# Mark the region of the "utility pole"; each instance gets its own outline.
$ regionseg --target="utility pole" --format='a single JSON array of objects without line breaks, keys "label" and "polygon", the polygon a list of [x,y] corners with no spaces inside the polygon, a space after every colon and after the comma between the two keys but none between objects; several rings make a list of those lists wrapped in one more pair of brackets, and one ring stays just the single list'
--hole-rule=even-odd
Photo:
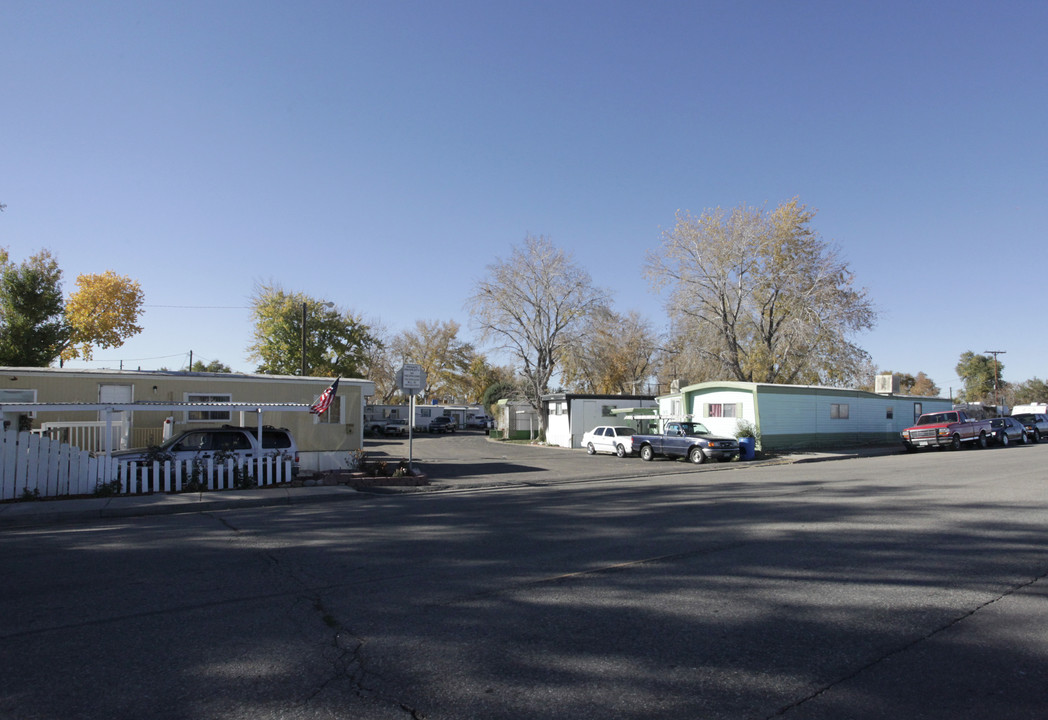
[{"label": "utility pole", "polygon": [[994,385],[994,395],[995,413],[999,407],[998,402],[998,363],[997,356],[1001,354],[1006,354],[1006,351],[994,350],[990,350],[988,351],[983,351],[987,354],[992,354],[994,358],[994,375],[993,379]]}]

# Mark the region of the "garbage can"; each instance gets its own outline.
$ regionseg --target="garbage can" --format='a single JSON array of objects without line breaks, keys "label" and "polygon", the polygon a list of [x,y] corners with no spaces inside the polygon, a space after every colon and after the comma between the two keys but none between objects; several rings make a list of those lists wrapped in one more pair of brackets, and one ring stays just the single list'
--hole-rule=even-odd
[{"label": "garbage can", "polygon": [[753,437],[740,437],[738,441],[740,448],[740,460],[751,460],[755,458],[755,451],[756,439]]}]

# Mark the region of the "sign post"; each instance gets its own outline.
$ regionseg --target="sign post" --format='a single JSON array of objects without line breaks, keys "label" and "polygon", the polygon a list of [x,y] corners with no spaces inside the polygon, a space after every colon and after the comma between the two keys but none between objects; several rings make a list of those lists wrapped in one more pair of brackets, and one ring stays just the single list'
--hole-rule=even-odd
[{"label": "sign post", "polygon": [[396,382],[399,389],[409,395],[409,415],[408,438],[409,442],[408,459],[408,467],[412,469],[413,461],[413,431],[415,415],[415,395],[425,387],[426,375],[420,364],[406,363],[396,374]]}]

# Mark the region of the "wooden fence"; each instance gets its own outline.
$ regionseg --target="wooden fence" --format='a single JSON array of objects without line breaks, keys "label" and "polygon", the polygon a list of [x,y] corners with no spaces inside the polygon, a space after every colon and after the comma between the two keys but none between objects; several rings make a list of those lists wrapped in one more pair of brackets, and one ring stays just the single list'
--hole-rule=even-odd
[{"label": "wooden fence", "polygon": [[290,481],[292,477],[292,462],[290,458],[266,457],[249,462],[232,460],[217,465],[212,458],[192,460],[145,463],[126,462],[105,456],[96,457],[87,451],[31,433],[7,430],[0,433],[0,500],[10,500],[97,494],[131,494],[232,489],[239,486],[268,485]]}]

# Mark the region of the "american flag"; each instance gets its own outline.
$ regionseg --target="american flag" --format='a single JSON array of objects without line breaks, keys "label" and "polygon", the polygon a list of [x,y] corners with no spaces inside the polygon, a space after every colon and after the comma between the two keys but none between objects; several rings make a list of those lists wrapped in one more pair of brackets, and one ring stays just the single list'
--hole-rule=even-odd
[{"label": "american flag", "polygon": [[310,407],[309,412],[317,415],[322,414],[327,411],[335,396],[340,378],[336,378],[332,385],[325,390],[313,403]]}]

